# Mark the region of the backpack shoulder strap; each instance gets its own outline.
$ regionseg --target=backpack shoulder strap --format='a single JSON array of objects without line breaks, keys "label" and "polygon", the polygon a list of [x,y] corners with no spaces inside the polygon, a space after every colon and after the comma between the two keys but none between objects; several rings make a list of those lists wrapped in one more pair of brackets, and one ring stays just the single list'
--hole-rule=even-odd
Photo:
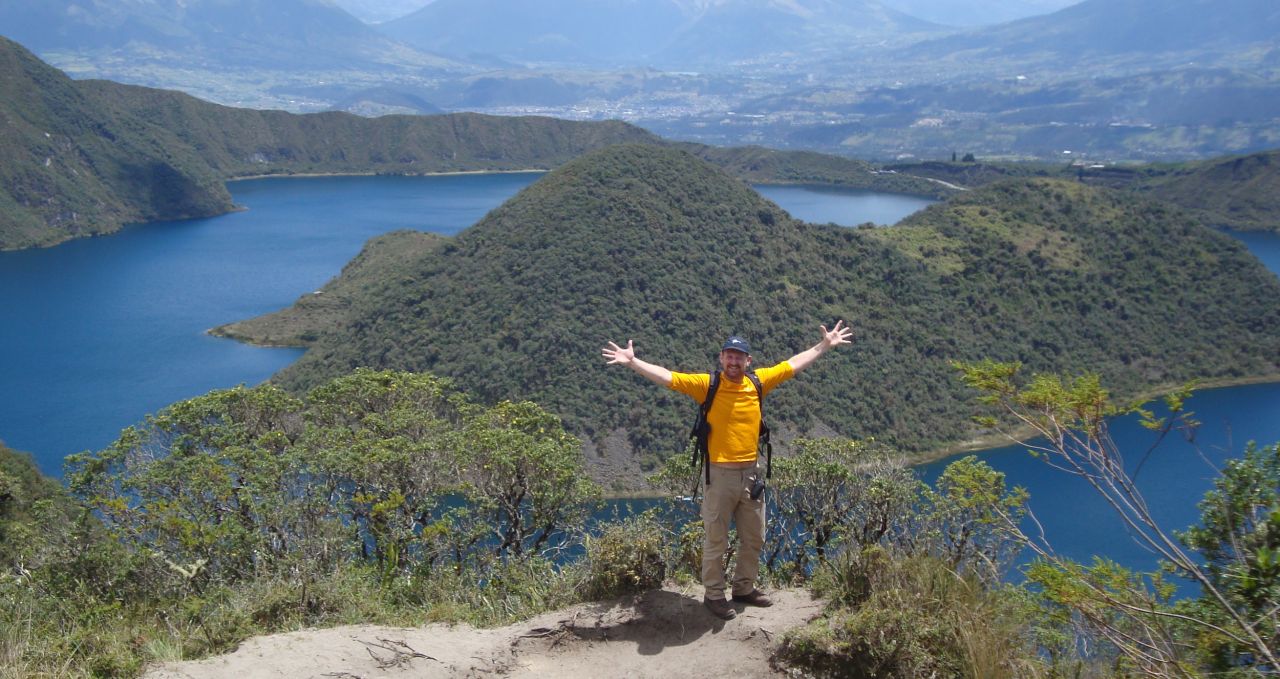
[{"label": "backpack shoulder strap", "polygon": [[[700,407],[698,415],[690,434],[691,438],[695,440],[694,458],[693,462],[696,469],[699,464],[703,465],[707,485],[710,485],[710,467],[708,442],[710,427],[707,418],[720,383],[720,370],[709,373],[709,385],[707,395]],[[695,483],[694,494],[696,494],[696,481]]]},{"label": "backpack shoulder strap", "polygon": [[701,409],[704,416],[708,413],[711,407],[720,383],[720,370],[715,370],[709,374],[709,386],[706,398],[702,404]]},{"label": "backpack shoulder strap", "polygon": [[718,369],[710,373],[707,397],[701,407],[700,417],[703,423],[705,435],[701,442],[702,452],[702,463],[705,475],[705,482],[708,487],[711,483],[710,470],[709,437],[710,427],[707,418],[720,383],[721,373]]},{"label": "backpack shoulder strap", "polygon": [[766,478],[771,478],[771,459],[772,455],[771,434],[770,430],[765,421],[763,408],[764,394],[762,383],[755,371],[752,370],[745,373],[757,390],[758,401],[760,409],[760,423],[758,445],[764,449],[766,456]]}]

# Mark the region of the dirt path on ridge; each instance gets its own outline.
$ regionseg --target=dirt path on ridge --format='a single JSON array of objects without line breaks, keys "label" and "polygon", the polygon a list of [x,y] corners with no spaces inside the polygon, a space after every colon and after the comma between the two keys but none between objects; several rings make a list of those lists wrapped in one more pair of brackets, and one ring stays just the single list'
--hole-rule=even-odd
[{"label": "dirt path on ridge", "polygon": [[347,679],[402,678],[511,677],[601,678],[606,677],[689,679],[713,675],[739,678],[783,676],[768,660],[785,630],[804,624],[821,614],[822,604],[800,589],[773,592],[774,606],[767,608],[738,607],[736,619],[721,622],[701,606],[701,587],[681,590],[669,585],[634,598],[578,605],[501,628],[478,629],[465,625],[433,624],[418,628],[396,628],[362,625],[300,631],[252,638],[231,653],[203,660],[167,663],[149,670],[145,679],[237,679],[330,678]]}]

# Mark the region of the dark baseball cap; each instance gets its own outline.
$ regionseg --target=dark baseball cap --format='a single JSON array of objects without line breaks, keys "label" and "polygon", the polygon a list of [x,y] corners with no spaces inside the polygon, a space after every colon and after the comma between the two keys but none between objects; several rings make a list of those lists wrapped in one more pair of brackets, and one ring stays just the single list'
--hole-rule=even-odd
[{"label": "dark baseball cap", "polygon": [[739,336],[734,335],[728,338],[723,345],[722,350],[735,350],[750,354],[750,347],[748,342]]}]

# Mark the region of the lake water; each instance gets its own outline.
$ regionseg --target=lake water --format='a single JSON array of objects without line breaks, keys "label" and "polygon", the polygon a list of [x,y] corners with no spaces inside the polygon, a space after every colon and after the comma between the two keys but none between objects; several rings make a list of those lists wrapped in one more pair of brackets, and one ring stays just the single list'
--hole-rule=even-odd
[{"label": "lake water", "polygon": [[[1198,503],[1226,459],[1240,457],[1249,440],[1265,446],[1280,442],[1280,384],[1269,383],[1199,391],[1185,405],[1199,423],[1192,441],[1173,433],[1153,451],[1136,476],[1136,483],[1161,526],[1168,530],[1183,530],[1199,521]],[[1150,570],[1156,567],[1157,558],[1135,542],[1124,530],[1114,509],[1102,502],[1085,480],[1047,467],[1045,460],[1032,457],[1025,446],[1016,445],[975,453],[979,458],[1006,474],[1007,485],[1027,488],[1031,494],[1029,506],[1044,529],[1044,536],[1059,554],[1088,563],[1094,554],[1104,554],[1121,564]],[[1126,469],[1133,474],[1155,441],[1153,433],[1141,427],[1134,417],[1111,422],[1111,432],[1126,461]],[[931,483],[956,456],[921,467],[922,477]]]},{"label": "lake water", "polygon": [[71,241],[53,248],[0,253],[0,309],[4,309],[0,348],[5,364],[0,374],[0,439],[12,448],[32,453],[44,472],[60,477],[62,460],[67,454],[108,446],[124,428],[172,403],[219,388],[260,383],[302,355],[299,349],[263,349],[204,334],[207,328],[281,309],[336,275],[370,237],[408,227],[452,235],[476,221],[541,175],[527,173],[427,177],[365,177],[279,178],[229,183],[235,202],[250,209],[213,218],[133,226],[111,236]]},{"label": "lake water", "polygon": [[[1143,464],[1135,480],[1153,515],[1166,530],[1180,531],[1200,521],[1197,504],[1209,488],[1225,460],[1240,457],[1250,441],[1264,447],[1280,442],[1280,382],[1198,390],[1184,405],[1198,423],[1191,438],[1172,434],[1157,446],[1144,464],[1142,459],[1155,442],[1152,432],[1140,426],[1135,416],[1111,422],[1110,429],[1131,473]],[[1043,460],[1032,457],[1025,446],[1015,445],[981,452],[976,455],[1005,474],[1009,486],[1021,485],[1031,491],[1030,507],[1043,527],[1046,538],[1058,553],[1087,563],[1093,554],[1104,554],[1122,564],[1147,569],[1156,568],[1157,559],[1123,530],[1115,510],[1097,499],[1095,490],[1082,479],[1048,468]],[[1226,232],[1242,241],[1271,271],[1280,275],[1280,233]],[[932,482],[948,463],[964,455],[959,455],[921,467],[922,477]],[[1158,401],[1152,406],[1159,416],[1166,414]]]},{"label": "lake water", "polygon": [[782,207],[795,217],[811,223],[823,224],[832,223],[844,226],[855,226],[869,222],[880,225],[892,225],[906,216],[923,208],[936,201],[926,198],[820,186],[798,185],[766,185],[754,187],[760,194]]},{"label": "lake water", "polygon": [[[467,227],[542,175],[535,173],[419,177],[339,177],[258,179],[229,183],[235,202],[249,209],[213,218],[132,226],[113,236],[73,241],[48,249],[0,253],[0,308],[5,311],[0,350],[6,365],[0,373],[0,439],[12,448],[32,453],[44,472],[59,476],[65,455],[109,445],[124,428],[174,402],[220,388],[261,382],[302,355],[298,349],[264,349],[206,335],[207,328],[281,309],[337,274],[369,238],[396,229],[409,228],[451,235]],[[765,187],[762,191],[798,216],[813,221],[853,225],[869,221],[892,223],[932,202],[918,197],[791,187]]]},{"label": "lake water", "polygon": [[[404,227],[454,235],[539,177],[536,173],[429,177],[375,177],[273,178],[230,183],[234,199],[248,210],[214,218],[131,227],[113,236],[75,241],[49,249],[0,253],[0,309],[5,310],[0,352],[6,363],[0,374],[0,439],[12,448],[32,452],[44,472],[59,476],[65,455],[110,444],[122,429],[173,402],[220,388],[259,383],[300,356],[300,350],[256,348],[204,334],[210,327],[280,309],[333,277],[369,237]],[[1152,562],[1122,533],[1089,489],[1060,473],[1051,473],[1017,447],[982,453],[983,458],[1032,492],[1032,504],[1057,548],[1078,559],[1099,551],[1133,565]],[[1203,422],[1199,447],[1211,462],[1238,455],[1245,441],[1280,442],[1280,384],[1268,384],[1204,391],[1189,403]],[[923,198],[809,187],[756,187],[796,217],[817,223],[890,224],[932,202]],[[1213,472],[1193,448],[1167,445],[1145,469],[1140,480],[1168,525],[1182,527],[1195,521],[1195,505]],[[1280,235],[1235,233],[1274,271],[1280,271]],[[1147,440],[1134,424],[1115,426],[1122,445],[1136,446]],[[924,468],[927,477],[936,476],[943,462]]]}]

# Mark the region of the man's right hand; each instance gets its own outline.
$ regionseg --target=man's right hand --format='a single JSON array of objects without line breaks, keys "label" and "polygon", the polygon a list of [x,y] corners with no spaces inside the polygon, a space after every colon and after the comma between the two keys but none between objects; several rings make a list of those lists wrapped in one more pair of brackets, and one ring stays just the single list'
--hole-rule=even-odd
[{"label": "man's right hand", "polygon": [[612,341],[609,342],[609,346],[602,349],[602,354],[604,358],[608,359],[608,364],[616,364],[614,363],[627,364],[633,362],[635,359],[633,340],[628,340],[626,348],[620,347]]},{"label": "man's right hand", "polygon": [[656,384],[670,387],[672,380],[672,373],[664,367],[651,364],[636,357],[632,339],[628,341],[625,349],[610,340],[609,346],[602,349],[602,354],[609,364],[622,364]]}]

